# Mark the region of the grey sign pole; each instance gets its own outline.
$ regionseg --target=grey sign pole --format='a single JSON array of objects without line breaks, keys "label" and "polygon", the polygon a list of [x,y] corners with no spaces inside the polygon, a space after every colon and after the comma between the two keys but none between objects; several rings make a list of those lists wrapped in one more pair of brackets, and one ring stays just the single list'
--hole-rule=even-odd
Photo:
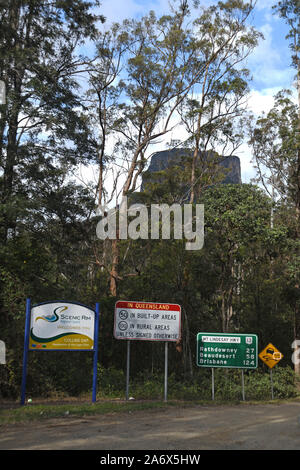
[{"label": "grey sign pole", "polygon": [[242,368],[242,398],[244,402],[245,400],[245,394],[244,379],[244,371]]},{"label": "grey sign pole", "polygon": [[270,374],[271,390],[271,397],[273,401],[274,398],[274,393],[273,386],[273,382],[272,367],[270,370]]},{"label": "grey sign pole", "polygon": [[167,397],[168,379],[168,342],[165,342],[165,368],[164,385],[164,400],[165,402],[167,401]]},{"label": "grey sign pole", "polygon": [[212,373],[212,400],[214,400],[215,396],[215,392],[214,387],[215,389],[214,384],[214,368],[211,369]]},{"label": "grey sign pole", "polygon": [[129,398],[129,384],[130,366],[130,340],[128,340],[127,343],[127,359],[126,376],[126,400],[130,399]]}]

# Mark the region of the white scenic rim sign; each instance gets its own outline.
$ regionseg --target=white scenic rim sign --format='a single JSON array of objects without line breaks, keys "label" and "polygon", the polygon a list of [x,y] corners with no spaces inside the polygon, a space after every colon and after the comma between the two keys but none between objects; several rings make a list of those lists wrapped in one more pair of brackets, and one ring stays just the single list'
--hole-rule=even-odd
[{"label": "white scenic rim sign", "polygon": [[177,342],[181,336],[181,307],[176,304],[156,303],[132,301],[118,301],[115,306],[114,329],[114,336],[116,339],[135,340],[162,341],[167,342],[172,341]]},{"label": "white scenic rim sign", "polygon": [[95,314],[92,309],[76,303],[66,302],[48,302],[32,307],[31,312],[29,347],[30,350],[44,349],[85,350],[93,350],[94,346],[94,330]]}]

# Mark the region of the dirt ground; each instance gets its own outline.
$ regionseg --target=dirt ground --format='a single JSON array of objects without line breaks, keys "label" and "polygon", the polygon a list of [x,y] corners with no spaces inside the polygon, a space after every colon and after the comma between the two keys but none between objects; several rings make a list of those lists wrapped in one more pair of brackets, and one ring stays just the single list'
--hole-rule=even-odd
[{"label": "dirt ground", "polygon": [[78,418],[68,416],[61,418],[23,424],[5,425],[0,428],[0,450],[190,450],[300,450],[300,402],[289,402],[289,403],[257,405],[246,404],[233,406],[198,406],[169,408],[160,410],[124,412]]}]

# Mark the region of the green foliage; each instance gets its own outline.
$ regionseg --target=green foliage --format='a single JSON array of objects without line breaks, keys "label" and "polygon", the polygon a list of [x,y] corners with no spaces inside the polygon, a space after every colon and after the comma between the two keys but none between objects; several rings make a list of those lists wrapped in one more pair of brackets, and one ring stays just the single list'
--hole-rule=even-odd
[{"label": "green foliage", "polygon": [[[197,401],[212,401],[212,388],[211,369],[201,369],[196,372],[193,379],[185,380],[172,373],[168,375],[168,400]],[[242,381],[241,370],[228,369],[224,370],[215,369],[214,373],[215,401],[242,402]],[[164,373],[151,374],[144,371],[140,373],[135,377],[130,379],[129,387],[130,394],[134,399],[151,400],[162,400],[164,396]],[[254,371],[244,371],[245,401],[271,400],[271,389],[270,372],[260,368]],[[124,371],[113,368],[105,369],[99,367],[99,395],[112,398],[124,398],[125,394],[126,381]],[[274,399],[289,399],[297,396],[297,390],[294,371],[289,367],[278,367],[273,370],[273,387]]]},{"label": "green foliage", "polygon": [[[198,370],[195,365],[196,335],[199,331],[257,332],[261,345],[272,341],[284,354],[283,367],[274,370],[274,394],[281,398],[294,396],[295,391],[291,366],[291,347],[299,300],[299,239],[291,201],[295,201],[295,170],[297,109],[285,92],[277,95],[274,109],[256,123],[253,141],[259,158],[268,158],[269,168],[278,174],[277,187],[283,199],[275,206],[265,192],[252,184],[222,185],[216,165],[221,157],[214,150],[215,144],[238,145],[243,134],[231,111],[234,103],[234,116],[240,116],[239,101],[248,90],[248,71],[233,68],[232,61],[238,61],[257,44],[260,34],[245,25],[252,7],[239,0],[218,3],[202,11],[192,28],[186,27],[189,11],[184,7],[158,19],[153,11],[138,21],[128,20],[100,34],[96,27],[98,18],[91,11],[98,2],[84,0],[51,2],[25,0],[17,7],[18,1],[0,2],[1,23],[0,40],[0,79],[6,81],[7,105],[1,106],[0,137],[0,339],[6,343],[7,363],[0,366],[0,397],[19,398],[21,381],[26,296],[36,303],[57,298],[78,301],[92,306],[100,300],[98,385],[100,394],[112,397],[125,394],[126,343],[113,338],[113,319],[115,300],[126,299],[179,303],[182,307],[182,345],[169,344],[169,395],[175,399],[211,399],[211,371]],[[121,240],[118,246],[117,298],[111,295],[112,244],[110,240],[101,241],[96,238],[95,184],[88,188],[73,179],[79,164],[96,162],[104,173],[114,165],[123,169],[132,165],[133,173],[126,173],[128,185],[125,192],[147,204],[182,202],[182,191],[189,197],[193,161],[183,155],[177,165],[150,178],[143,194],[134,194],[139,176],[146,166],[146,151],[151,143],[166,133],[176,108],[191,137],[186,145],[192,149],[202,142],[204,150],[210,141],[210,159],[196,166],[194,178],[197,201],[205,205],[205,242],[202,251],[187,252],[183,240]],[[92,379],[92,353],[29,352],[27,391],[33,396],[79,395],[90,391]],[[136,341],[131,348],[131,394],[137,398],[161,399],[163,395],[163,344]],[[241,400],[240,373],[236,371],[216,371],[216,398]],[[260,371],[245,374],[247,398],[267,399],[269,392],[269,375]],[[95,60],[74,54],[86,40],[92,41],[96,51]],[[88,68],[91,90],[82,95],[79,77]],[[117,136],[113,152],[109,152],[107,142],[112,135]],[[107,190],[103,189],[101,197],[109,199]],[[204,90],[203,101],[195,98]],[[221,114],[213,115],[216,108]]]},{"label": "green foliage", "polygon": [[98,365],[98,392],[102,397],[102,395],[111,397],[118,396],[124,390],[125,384],[125,375],[123,370],[117,369],[113,366],[106,369]]}]

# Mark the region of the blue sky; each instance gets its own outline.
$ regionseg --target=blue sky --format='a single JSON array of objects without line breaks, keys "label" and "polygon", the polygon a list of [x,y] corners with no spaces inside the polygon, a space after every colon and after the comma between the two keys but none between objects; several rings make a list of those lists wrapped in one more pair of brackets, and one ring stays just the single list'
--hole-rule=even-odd
[{"label": "blue sky", "polygon": [[[253,79],[252,88],[259,90],[270,88],[291,86],[291,82],[292,72],[289,66],[290,62],[290,54],[287,40],[285,38],[288,28],[284,21],[273,13],[272,6],[277,0],[257,0],[254,12],[251,18],[251,23],[260,31],[264,34],[265,38],[260,44],[254,54],[250,59],[249,64],[250,68],[253,73]],[[152,9],[159,15],[169,11],[168,0],[102,0],[102,4],[100,9],[106,18],[108,24],[114,21],[121,21],[126,18],[131,17],[138,17],[146,13]],[[214,0],[201,0],[203,6],[214,3]]]},{"label": "blue sky", "polygon": [[[263,111],[267,112],[272,107],[273,97],[280,89],[287,88],[293,89],[295,71],[290,65],[291,60],[288,40],[284,39],[289,29],[284,21],[273,13],[272,7],[277,0],[257,0],[251,20],[251,24],[264,34],[264,38],[248,60],[248,67],[251,72],[253,79],[250,85],[251,89],[248,106],[251,111],[258,115]],[[107,26],[112,22],[120,22],[126,18],[138,18],[153,9],[158,15],[169,12],[168,0],[102,0],[102,4],[99,10],[106,18]],[[240,156],[243,182],[249,182],[255,174],[251,161],[251,152],[246,143],[235,154]],[[216,2],[213,0],[201,0],[200,4],[204,6]]]},{"label": "blue sky", "polygon": [[274,0],[258,0],[253,17],[253,25],[264,34],[265,39],[261,41],[258,47],[250,60],[250,67],[253,73],[253,80],[252,87],[257,90],[277,88],[292,87],[294,72],[290,66],[291,60],[289,46],[289,42],[285,37],[288,32],[288,27],[283,20],[273,13],[272,8],[272,4],[274,4]]}]

